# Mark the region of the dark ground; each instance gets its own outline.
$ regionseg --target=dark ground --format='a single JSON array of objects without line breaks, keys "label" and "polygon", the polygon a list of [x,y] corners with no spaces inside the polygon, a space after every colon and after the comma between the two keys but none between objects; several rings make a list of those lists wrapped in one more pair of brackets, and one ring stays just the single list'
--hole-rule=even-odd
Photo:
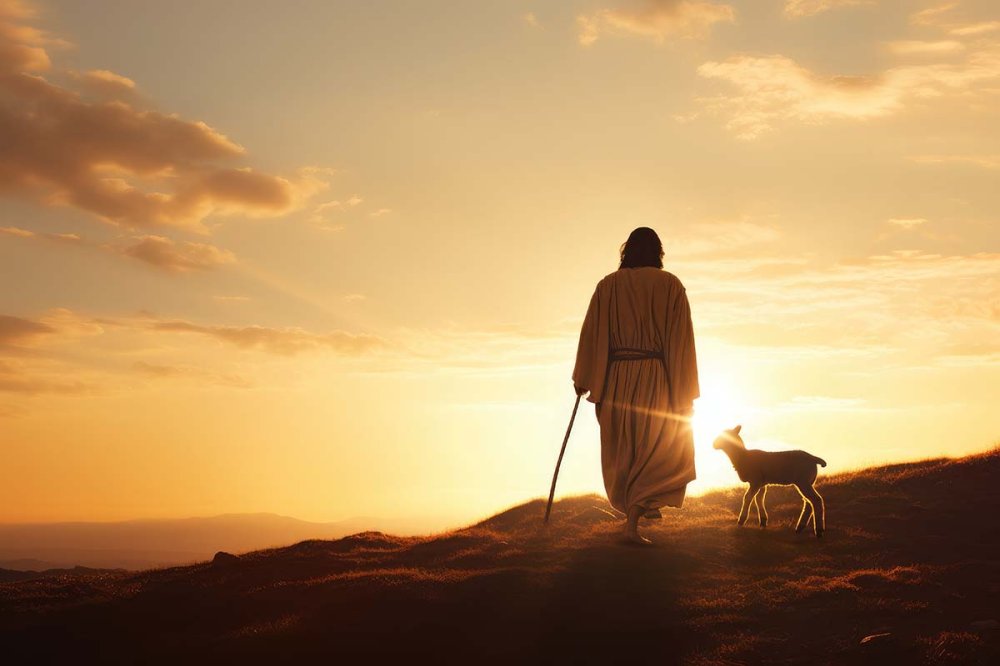
[{"label": "dark ground", "polygon": [[771,520],[767,530],[735,524],[742,489],[690,499],[682,511],[666,511],[663,522],[644,524],[657,546],[644,549],[619,543],[620,523],[596,495],[557,502],[549,529],[540,528],[544,505],[540,500],[514,508],[467,529],[420,539],[365,533],[334,541],[307,541],[285,548],[255,552],[228,561],[137,573],[118,572],[57,576],[0,585],[0,662],[9,663],[155,662],[160,663],[284,663],[322,658],[385,663],[388,658],[441,662],[729,664],[783,663],[840,664],[1000,663],[1000,522],[1000,450],[977,456],[894,465],[819,479],[818,488],[827,500],[827,532],[822,540],[792,531],[799,503],[793,490],[772,488],[767,499]]}]

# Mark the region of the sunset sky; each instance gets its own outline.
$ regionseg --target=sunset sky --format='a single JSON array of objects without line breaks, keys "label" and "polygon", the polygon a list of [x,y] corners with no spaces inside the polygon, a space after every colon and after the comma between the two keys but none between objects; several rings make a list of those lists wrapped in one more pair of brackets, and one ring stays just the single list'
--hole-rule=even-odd
[{"label": "sunset sky", "polygon": [[[880,462],[981,451],[1000,440],[1000,13],[996,0],[769,0],[327,1],[0,1],[0,522],[119,519],[268,511],[319,521],[361,516],[412,516],[443,528],[545,494],[574,397],[570,378],[580,324],[597,280],[616,268],[618,247],[635,226],[652,226],[665,241],[666,267],[686,284],[697,336],[703,397],[696,405],[697,491],[738,481],[724,456],[709,445],[719,429],[741,423],[749,447],[806,449],[829,460],[828,473]],[[585,402],[568,448],[559,493],[602,492],[597,421]]]}]

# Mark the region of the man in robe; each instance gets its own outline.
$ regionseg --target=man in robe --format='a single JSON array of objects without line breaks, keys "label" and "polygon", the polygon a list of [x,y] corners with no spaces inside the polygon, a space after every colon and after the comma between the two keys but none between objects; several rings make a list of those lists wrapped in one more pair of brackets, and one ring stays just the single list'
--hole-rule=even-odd
[{"label": "man in robe", "polygon": [[685,288],[678,278],[662,269],[663,248],[655,231],[644,227],[634,230],[622,247],[620,268],[602,279],[595,289],[581,331],[573,379],[578,395],[589,392],[587,399],[595,404],[601,435],[601,457],[606,492],[611,505],[627,515],[626,536],[635,543],[651,543],[637,532],[638,519],[643,515],[658,516],[660,506],[682,507],[687,484],[695,478],[693,435],[690,422],[694,400],[700,395],[692,321]]}]

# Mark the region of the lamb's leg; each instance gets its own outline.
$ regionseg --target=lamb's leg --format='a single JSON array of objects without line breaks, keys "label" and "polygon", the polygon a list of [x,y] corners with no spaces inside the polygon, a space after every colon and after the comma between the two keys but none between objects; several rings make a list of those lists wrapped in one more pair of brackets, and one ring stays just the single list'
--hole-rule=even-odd
[{"label": "lamb's leg", "polygon": [[813,508],[811,503],[803,496],[803,504],[801,513],[795,528],[795,533],[800,533],[805,528],[813,514]]},{"label": "lamb's leg", "polygon": [[767,526],[768,516],[765,506],[765,501],[767,489],[767,486],[762,486],[758,492],[754,499],[757,509],[760,527],[764,528]]},{"label": "lamb's leg", "polygon": [[738,520],[738,525],[743,526],[748,516],[750,508],[750,505],[760,488],[760,486],[750,485],[744,496]]},{"label": "lamb's leg", "polygon": [[825,503],[822,497],[813,487],[809,487],[804,494],[813,506],[814,514],[814,532],[817,537],[821,537],[825,530]]}]

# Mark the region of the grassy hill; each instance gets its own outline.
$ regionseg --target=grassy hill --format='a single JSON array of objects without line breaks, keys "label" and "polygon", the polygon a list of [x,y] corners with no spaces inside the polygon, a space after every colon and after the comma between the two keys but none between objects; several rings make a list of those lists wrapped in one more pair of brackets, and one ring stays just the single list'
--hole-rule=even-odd
[{"label": "grassy hill", "polygon": [[24,660],[277,663],[332,656],[381,663],[387,658],[431,657],[440,662],[658,663],[715,664],[768,663],[1000,663],[1000,522],[1000,450],[976,456],[893,465],[822,478],[818,486],[827,500],[827,533],[822,540],[792,531],[799,501],[790,489],[772,489],[769,494],[770,524],[766,530],[734,524],[742,489],[728,490],[689,500],[683,511],[666,511],[663,522],[643,524],[656,547],[636,548],[619,542],[620,523],[600,496],[577,497],[557,502],[549,529],[541,528],[542,500],[521,505],[468,528],[431,537],[407,538],[367,532],[333,541],[314,540],[197,565],[145,572],[47,578],[0,585],[0,642],[6,656]]}]

